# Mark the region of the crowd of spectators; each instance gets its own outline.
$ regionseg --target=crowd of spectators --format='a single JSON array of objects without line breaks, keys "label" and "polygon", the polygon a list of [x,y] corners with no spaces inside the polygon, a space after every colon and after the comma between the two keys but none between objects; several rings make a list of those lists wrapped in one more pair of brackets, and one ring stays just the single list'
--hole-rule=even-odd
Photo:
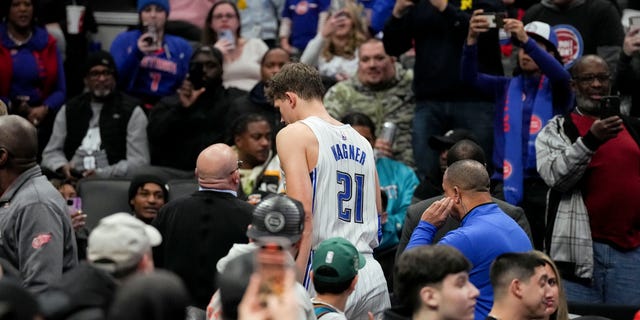
[{"label": "crowd of spectators", "polygon": [[[392,304],[383,319],[492,318],[568,319],[567,302],[640,307],[640,289],[627,284],[640,282],[640,25],[622,21],[622,11],[635,15],[631,4],[609,0],[448,0],[136,0],[137,24],[117,35],[106,52],[89,45],[98,28],[91,1],[7,0],[0,5],[0,275],[0,317],[6,312],[50,319],[104,319],[145,318],[144,307],[171,319],[266,319],[278,314],[287,319],[343,319],[350,316],[359,273],[366,259],[331,262],[355,249],[346,239],[329,239],[308,256],[313,281],[305,287],[291,279],[289,269],[280,277],[282,294],[296,296],[293,304],[265,300],[263,272],[248,253],[275,246],[295,260],[303,227],[293,212],[302,213],[299,202],[281,195],[288,189],[274,141],[285,122],[266,94],[272,78],[289,62],[299,61],[318,70],[324,86],[323,103],[329,115],[354,128],[372,145],[383,206],[378,221],[379,246],[373,252],[385,275]],[[90,179],[128,180],[128,213],[114,213],[89,227],[77,186]],[[173,199],[168,183],[179,178],[194,181],[194,194]],[[519,292],[548,302],[534,308]],[[460,299],[433,299],[453,289]],[[228,301],[223,288],[233,287],[234,298]],[[23,306],[33,306],[33,316]]]}]

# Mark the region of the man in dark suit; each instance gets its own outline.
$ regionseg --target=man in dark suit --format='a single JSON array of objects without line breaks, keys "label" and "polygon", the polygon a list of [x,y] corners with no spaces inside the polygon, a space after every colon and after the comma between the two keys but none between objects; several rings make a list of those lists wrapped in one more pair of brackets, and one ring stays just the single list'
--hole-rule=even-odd
[{"label": "man in dark suit", "polygon": [[[424,200],[412,205],[408,208],[403,227],[401,237],[396,255],[396,260],[402,254],[410,240],[413,231],[418,224],[423,213],[428,207],[436,201],[442,199],[442,195]],[[449,149],[447,156],[447,167],[458,160],[471,159],[486,164],[485,156],[481,147],[472,141],[464,139],[458,142]],[[531,235],[530,226],[522,208],[510,204],[495,198],[491,198],[498,206],[502,210],[515,220],[522,228],[531,240]],[[460,222],[448,216],[445,223],[434,236],[433,243],[436,243],[448,232],[459,227]]]},{"label": "man in dark suit", "polygon": [[214,144],[201,152],[197,159],[195,174],[198,180],[199,190],[188,197],[178,199],[165,205],[152,223],[160,232],[164,240],[160,246],[154,248],[154,260],[157,267],[163,268],[174,272],[182,278],[193,300],[195,306],[204,309],[217,288],[216,281],[216,264],[220,258],[226,256],[234,243],[247,243],[247,226],[251,223],[253,207],[248,203],[237,198],[237,191],[240,180],[239,164],[236,152],[225,144]]}]

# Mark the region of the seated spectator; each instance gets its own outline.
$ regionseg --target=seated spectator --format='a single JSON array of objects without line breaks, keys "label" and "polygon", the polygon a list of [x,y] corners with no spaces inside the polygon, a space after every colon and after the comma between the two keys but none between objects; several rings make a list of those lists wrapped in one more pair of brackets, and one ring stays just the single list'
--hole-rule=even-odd
[{"label": "seated spectator", "polygon": [[358,280],[358,271],[365,266],[366,260],[348,240],[338,237],[322,240],[315,250],[313,257],[311,278],[317,295],[312,300],[316,317],[320,318],[328,314],[330,319],[341,320],[347,319],[344,313],[345,308],[348,297],[354,292],[356,284]]},{"label": "seated spectator", "polygon": [[[380,188],[385,194],[388,200],[386,206],[383,206],[387,214],[381,218],[382,234],[382,238],[379,245],[374,251],[374,257],[380,262],[386,277],[389,288],[393,288],[391,280],[396,254],[396,250],[408,207],[411,203],[412,196],[419,181],[413,170],[401,162],[384,157],[378,157],[376,160],[376,168],[378,176]],[[371,143],[372,147],[377,138],[374,136],[375,128],[372,119],[361,113],[351,113],[342,118],[340,122],[350,125]]]},{"label": "seated spectator", "polygon": [[634,117],[640,117],[640,90],[637,90],[637,85],[640,81],[640,27],[636,26],[632,26],[625,36],[621,54],[620,55],[617,65],[617,72],[616,85],[622,94],[626,94],[631,95],[631,104],[630,115]]},{"label": "seated spectator", "polygon": [[192,52],[191,46],[182,38],[165,33],[165,27],[170,9],[168,0],[138,0],[137,7],[140,22],[139,29],[125,32],[118,35],[114,40],[111,46],[111,51],[117,67],[119,85],[127,93],[141,100],[145,108],[150,109],[160,98],[173,94],[178,89],[188,72],[189,62]]},{"label": "seated spectator", "polygon": [[[238,313],[237,306],[249,282],[249,277],[255,270],[255,253],[261,247],[260,239],[272,239],[278,237],[288,240],[289,253],[292,260],[297,256],[304,222],[304,211],[301,202],[284,195],[274,195],[260,202],[253,211],[251,226],[246,232],[250,243],[237,243],[232,246],[227,255],[219,260],[216,266],[219,276],[219,289],[213,296],[207,308],[207,319],[235,319]],[[315,319],[313,307],[306,289],[300,282],[295,282],[295,300],[299,309],[296,313],[298,319]],[[276,229],[268,227],[273,220],[283,224],[284,228]],[[273,216],[273,211],[282,214]]]},{"label": "seated spectator", "polygon": [[[81,261],[86,259],[86,255],[87,241],[89,233],[89,230],[85,227],[87,214],[80,208],[76,207],[77,204],[73,202],[78,200],[75,185],[72,181],[67,180],[51,179],[50,182],[60,193],[65,200],[67,205],[68,211],[70,215],[72,226],[75,232],[76,242],[77,246],[78,260]],[[81,205],[81,199],[80,201],[80,207]]]},{"label": "seated spectator", "polygon": [[562,282],[560,273],[556,265],[547,254],[540,251],[534,250],[532,252],[535,256],[544,260],[545,262],[545,270],[548,276],[547,282],[551,288],[551,292],[549,296],[545,298],[545,316],[543,320],[569,320],[569,317],[567,301]]},{"label": "seated spectator", "polygon": [[[192,172],[199,153],[211,144],[225,142],[229,124],[225,122],[226,113],[230,108],[232,101],[243,93],[235,88],[225,89],[222,85],[223,70],[222,65],[223,57],[220,51],[210,46],[202,46],[196,50],[191,58],[191,68],[199,68],[202,72],[202,78],[185,80],[178,93],[159,102],[150,113],[147,131],[149,140],[152,165],[168,167]],[[194,88],[194,82],[202,84],[202,88]]]},{"label": "seated spectator", "polygon": [[157,271],[152,273],[136,275],[120,287],[115,296],[110,310],[108,319],[117,320],[180,320],[185,319],[188,304],[189,306],[189,295],[182,281],[175,274],[165,271]]},{"label": "seated spectator", "polygon": [[541,319],[545,316],[546,302],[551,295],[551,287],[549,281],[549,275],[545,268],[545,260],[541,258],[532,252],[524,253],[505,253],[497,257],[491,266],[490,275],[491,283],[494,289],[494,304],[486,320],[511,319]]},{"label": "seated spectator", "polygon": [[159,245],[162,239],[158,231],[154,228],[145,224],[127,213],[116,213],[102,219],[89,236],[88,249],[88,263],[82,263],[64,274],[59,282],[39,299],[48,319],[106,319],[110,307],[119,286],[127,282],[137,274],[153,273],[154,269],[151,247]]},{"label": "seated spectator", "polygon": [[[473,134],[468,130],[460,128],[451,130],[442,135],[434,135],[429,138],[428,143],[431,150],[439,154],[439,167],[434,167],[432,172],[428,173],[416,188],[413,196],[412,203],[413,204],[432,197],[442,195],[442,177],[447,167],[448,159],[447,161],[448,152],[453,145],[462,140],[470,140],[477,144],[477,142]],[[484,164],[486,161],[482,161]]]},{"label": "seated spectator", "polygon": [[339,119],[352,112],[360,112],[366,115],[374,121],[376,130],[372,133],[377,136],[380,132],[384,122],[393,122],[398,128],[395,137],[395,141],[392,146],[384,140],[378,139],[375,144],[376,150],[386,157],[394,158],[412,167],[414,163],[411,142],[412,127],[411,122],[413,118],[415,103],[412,89],[413,71],[403,69],[401,65],[395,62],[395,58],[386,54],[382,42],[377,39],[370,39],[360,45],[358,52],[358,68],[357,75],[330,88],[325,95],[323,100],[329,114]]},{"label": "seated spectator", "polygon": [[350,0],[346,2],[345,7],[336,12],[332,13],[324,24],[322,29],[307,45],[299,61],[314,66],[318,68],[321,76],[330,78],[333,82],[346,80],[355,75],[358,68],[358,47],[368,38],[368,32],[362,14],[362,7]]},{"label": "seated spectator", "polygon": [[308,42],[321,32],[323,24],[327,18],[331,3],[331,0],[285,0],[279,32],[280,46],[291,55],[299,56],[305,49]]},{"label": "seated spectator", "polygon": [[38,156],[40,156],[49,139],[57,110],[63,105],[66,97],[66,88],[63,61],[57,48],[55,39],[43,28],[38,25],[36,19],[38,15],[38,0],[5,0],[0,6],[0,17],[2,21],[0,25],[0,68],[2,72],[0,78],[0,100],[7,104],[11,113],[19,115],[25,118],[38,128]]},{"label": "seated spectator", "polygon": [[[419,247],[408,250],[400,256],[395,269],[395,292],[402,305],[400,309],[404,309],[406,319],[422,320],[439,319],[474,319],[474,306],[480,291],[469,280],[469,273],[472,266],[469,260],[459,251],[452,247],[443,245],[432,245]],[[389,314],[389,309],[384,314]]]},{"label": "seated spectator", "polygon": [[281,116],[278,109],[269,101],[265,95],[265,84],[280,70],[282,66],[290,61],[290,56],[286,51],[281,48],[274,48],[268,50],[264,55],[261,61],[260,69],[261,75],[261,80],[253,87],[249,93],[234,100],[233,105],[227,113],[228,123],[232,123],[243,115],[251,113],[259,113],[266,117],[271,126],[274,131],[274,135],[282,127]]},{"label": "seated spectator", "polygon": [[249,92],[260,80],[260,61],[269,47],[259,38],[250,38],[246,39],[241,35],[240,16],[238,9],[234,3],[228,0],[221,0],[214,4],[207,15],[203,37],[203,44],[208,45],[213,45],[224,55],[223,68],[225,72],[223,75],[223,84],[226,88],[233,87]]},{"label": "seated spectator", "polygon": [[481,291],[475,310],[475,317],[482,320],[487,316],[493,302],[493,291],[489,281],[489,270],[491,262],[500,254],[510,252],[526,252],[532,249],[531,242],[520,226],[494,203],[489,192],[489,176],[485,166],[480,162],[473,160],[461,160],[453,163],[446,170],[443,179],[444,198],[435,202],[424,211],[418,225],[414,230],[409,243],[407,249],[420,245],[431,244],[437,230],[443,226],[446,220],[450,215],[461,223],[460,227],[447,233],[438,243],[450,245],[461,251],[471,262],[473,266],[470,272],[470,281]]},{"label": "seated spectator", "polygon": [[267,119],[259,114],[247,114],[236,121],[232,128],[232,135],[235,149],[242,164],[239,169],[241,182],[239,191],[243,194],[238,197],[243,198],[253,194],[266,195],[270,193],[277,193],[280,182],[280,162],[272,147],[273,137],[273,131]]},{"label": "seated spectator", "polygon": [[74,180],[95,175],[101,177],[120,177],[128,175],[137,167],[141,167],[149,164],[149,154],[146,129],[147,118],[137,101],[116,89],[115,63],[109,53],[101,51],[90,55],[85,70],[85,81],[88,91],[69,100],[57,114],[52,136],[44,151],[42,165],[47,169],[56,172],[65,179]]},{"label": "seated spectator", "polygon": [[[403,226],[402,235],[399,242],[398,251],[396,258],[404,251],[409,241],[414,230],[418,225],[424,211],[432,204],[444,197],[442,194],[416,203],[409,206]],[[447,160],[445,169],[452,164],[460,160],[470,159],[486,164],[485,155],[483,149],[477,144],[471,140],[463,139],[452,146],[447,153]],[[522,208],[515,206],[493,197],[490,199],[497,204],[500,209],[514,220],[524,231],[531,241],[531,232],[529,223]],[[461,221],[448,216],[445,223],[436,233],[431,243],[436,243],[450,231],[460,227]]]},{"label": "seated spectator", "polygon": [[159,178],[151,175],[137,175],[131,181],[128,192],[129,198],[129,203],[135,217],[148,224],[155,218],[160,209],[168,200],[168,190],[165,182]]},{"label": "seated spectator", "polygon": [[479,90],[492,93],[495,100],[494,125],[493,166],[495,171],[492,177],[493,194],[513,205],[521,206],[524,210],[532,229],[534,247],[542,250],[545,225],[544,213],[548,188],[536,171],[535,140],[542,127],[555,115],[567,113],[571,107],[570,74],[563,68],[557,48],[557,39],[549,24],[535,21],[524,26],[520,20],[504,18],[504,29],[513,35],[521,47],[518,52],[518,67],[513,78],[485,74],[478,71],[478,39],[480,34],[489,30],[489,22],[481,10],[476,10],[470,21],[468,37],[464,48],[461,69],[463,80]]}]

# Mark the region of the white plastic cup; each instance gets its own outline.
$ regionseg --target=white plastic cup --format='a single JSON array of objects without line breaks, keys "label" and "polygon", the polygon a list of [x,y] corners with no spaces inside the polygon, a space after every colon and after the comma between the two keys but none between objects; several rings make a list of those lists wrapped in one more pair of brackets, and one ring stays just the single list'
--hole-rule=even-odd
[{"label": "white plastic cup", "polygon": [[67,27],[67,34],[79,34],[82,29],[85,11],[85,6],[79,5],[66,5]]}]

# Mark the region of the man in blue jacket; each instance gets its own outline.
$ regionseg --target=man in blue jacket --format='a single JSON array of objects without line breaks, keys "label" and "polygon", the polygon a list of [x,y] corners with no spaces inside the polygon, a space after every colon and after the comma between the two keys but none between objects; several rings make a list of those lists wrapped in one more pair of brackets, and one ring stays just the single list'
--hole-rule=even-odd
[{"label": "man in blue jacket", "polygon": [[438,243],[452,246],[461,251],[473,266],[470,272],[470,280],[480,291],[475,312],[475,319],[485,319],[493,303],[493,290],[490,282],[489,273],[491,262],[500,254],[510,252],[525,252],[532,249],[531,242],[521,227],[492,201],[489,191],[489,176],[484,165],[474,160],[460,160],[450,165],[445,172],[443,180],[443,186],[445,198],[435,202],[425,210],[418,225],[413,233],[406,250],[419,245],[431,244],[433,237],[449,216],[461,221],[460,227],[446,234]]}]

